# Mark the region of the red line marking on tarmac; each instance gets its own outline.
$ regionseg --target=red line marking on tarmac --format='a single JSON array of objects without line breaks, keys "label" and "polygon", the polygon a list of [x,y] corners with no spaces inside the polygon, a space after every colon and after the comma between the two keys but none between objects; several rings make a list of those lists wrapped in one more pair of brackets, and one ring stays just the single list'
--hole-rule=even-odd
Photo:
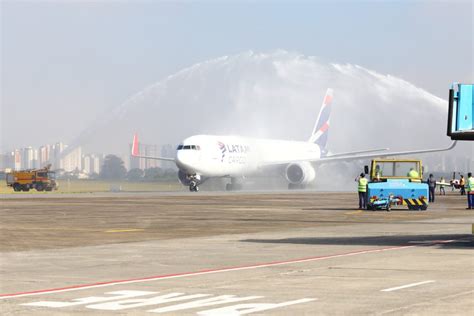
[{"label": "red line marking on tarmac", "polygon": [[[351,256],[365,254],[420,247],[419,245],[405,245],[403,246],[398,246],[375,249],[362,250],[338,254],[323,256],[319,256],[297,259],[256,264],[242,266],[218,268],[219,269],[208,269],[192,272],[188,272],[162,275],[139,278],[101,282],[63,287],[59,288],[47,289],[33,291],[12,293],[8,294],[0,294],[0,300],[3,299],[30,296],[80,290],[124,284],[139,283],[166,279],[179,278],[202,275],[218,273],[260,268],[316,261],[325,260],[335,258]],[[456,240],[445,240],[433,242],[427,245],[433,245],[443,243],[449,243]]]}]

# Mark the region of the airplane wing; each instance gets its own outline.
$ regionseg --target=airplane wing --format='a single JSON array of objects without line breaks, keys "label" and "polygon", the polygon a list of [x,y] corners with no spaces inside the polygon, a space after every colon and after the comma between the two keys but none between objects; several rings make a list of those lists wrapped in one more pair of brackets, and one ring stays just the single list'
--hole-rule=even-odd
[{"label": "airplane wing", "polygon": [[436,152],[446,151],[450,150],[454,148],[457,142],[453,141],[448,147],[442,148],[438,148],[419,150],[406,151],[392,152],[374,153],[365,155],[352,155],[333,157],[324,157],[318,160],[322,162],[343,161],[347,161],[363,159],[371,158],[400,156],[416,154],[420,154]]},{"label": "airplane wing", "polygon": [[387,151],[390,149],[388,148],[382,148],[378,149],[374,149],[351,152],[341,153],[334,154],[330,154],[326,156],[323,157],[325,158],[331,158],[345,156],[354,155],[358,154],[376,152]]},{"label": "airplane wing", "polygon": [[378,158],[407,155],[428,153],[446,151],[450,150],[455,147],[457,142],[453,141],[449,147],[419,150],[406,151],[392,152],[372,153],[368,154],[356,154],[359,153],[376,151],[378,150],[372,150],[356,152],[349,153],[343,154],[335,154],[335,155],[318,158],[297,159],[284,161],[265,162],[262,166],[273,165],[279,165],[302,162],[304,161],[316,163],[320,163],[342,161],[349,161],[372,158]]},{"label": "airplane wing", "polygon": [[139,146],[137,134],[134,134],[132,146],[132,151],[131,155],[134,157],[139,158],[149,159],[167,161],[175,161],[175,158],[162,157],[154,156],[143,156],[139,154]]}]

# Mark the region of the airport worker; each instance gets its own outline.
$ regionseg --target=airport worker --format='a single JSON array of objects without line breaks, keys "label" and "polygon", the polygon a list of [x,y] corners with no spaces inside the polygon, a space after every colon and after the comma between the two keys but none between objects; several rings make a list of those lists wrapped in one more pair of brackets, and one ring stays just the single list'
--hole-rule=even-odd
[{"label": "airport worker", "polygon": [[465,195],[466,194],[465,187],[465,180],[463,174],[462,176],[461,174],[459,183],[460,189],[460,193],[461,195]]},{"label": "airport worker", "polygon": [[474,177],[473,177],[471,172],[469,172],[468,174],[467,185],[467,189],[466,187],[468,202],[468,208],[466,209],[474,209]]},{"label": "airport worker", "polygon": [[380,169],[380,165],[377,164],[375,168],[375,177],[377,182],[381,180],[380,179],[382,175],[382,171]]},{"label": "airport worker", "polygon": [[416,179],[419,178],[419,174],[414,168],[410,168],[410,170],[407,175],[409,177],[412,179]]},{"label": "airport worker", "polygon": [[441,177],[440,182],[440,195],[445,195],[445,186],[448,184],[445,181],[444,177]]},{"label": "airport worker", "polygon": [[367,207],[367,187],[368,181],[365,177],[365,173],[361,173],[360,176],[355,179],[356,182],[358,182],[358,186],[359,204],[359,209],[366,209]]},{"label": "airport worker", "polygon": [[430,203],[435,202],[435,196],[436,180],[433,175],[434,174],[430,174],[428,179],[427,182],[429,189],[429,201]]}]

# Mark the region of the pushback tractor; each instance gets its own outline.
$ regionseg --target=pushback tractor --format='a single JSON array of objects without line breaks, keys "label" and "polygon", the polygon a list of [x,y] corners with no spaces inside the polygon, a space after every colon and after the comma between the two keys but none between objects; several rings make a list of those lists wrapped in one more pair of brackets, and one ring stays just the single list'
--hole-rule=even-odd
[{"label": "pushback tractor", "polygon": [[[370,174],[370,179],[367,188],[367,194],[368,198],[367,209],[372,210],[385,210],[390,211],[393,206],[405,206],[412,210],[426,210],[428,206],[427,198],[428,194],[428,184],[422,182],[423,173],[423,169],[421,160],[379,159],[375,159],[371,161]],[[365,166],[365,173],[369,175],[369,166]]]}]

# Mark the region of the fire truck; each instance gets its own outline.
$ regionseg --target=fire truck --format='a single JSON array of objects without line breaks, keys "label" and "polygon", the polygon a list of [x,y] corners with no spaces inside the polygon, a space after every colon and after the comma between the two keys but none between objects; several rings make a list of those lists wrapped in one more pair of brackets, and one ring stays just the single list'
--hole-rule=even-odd
[{"label": "fire truck", "polygon": [[15,192],[23,191],[27,192],[31,189],[35,189],[38,191],[50,191],[58,189],[58,183],[56,180],[55,172],[50,170],[50,164],[47,167],[40,169],[13,171],[6,175],[6,181],[7,185],[13,188]]}]

